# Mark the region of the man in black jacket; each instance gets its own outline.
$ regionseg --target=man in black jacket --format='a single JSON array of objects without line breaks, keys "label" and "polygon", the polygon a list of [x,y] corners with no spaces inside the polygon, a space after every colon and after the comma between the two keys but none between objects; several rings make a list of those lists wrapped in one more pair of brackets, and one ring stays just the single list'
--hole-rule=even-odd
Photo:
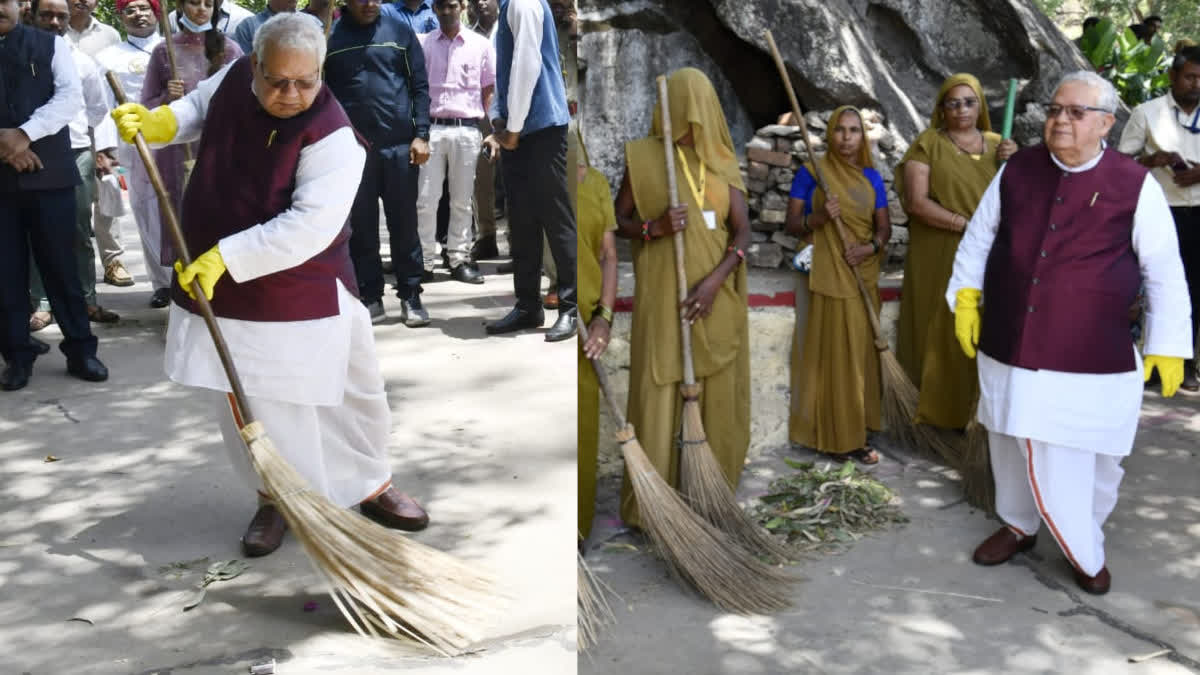
[{"label": "man in black jacket", "polygon": [[416,210],[419,166],[429,159],[430,100],[424,56],[415,34],[404,21],[380,11],[380,0],[355,1],[347,4],[345,13],[331,34],[325,65],[325,81],[342,105],[356,129],[370,144],[361,182],[351,212],[351,254],[362,300],[369,310],[374,324],[386,319],[382,302],[384,284],[379,245],[379,198],[383,199],[398,297],[402,300],[402,321],[411,327],[428,325],[429,317],[420,300],[423,265]]},{"label": "man in black jacket", "polygon": [[0,0],[0,353],[8,365],[0,376],[0,390],[12,391],[27,385],[38,350],[29,335],[28,250],[42,272],[46,293],[65,337],[60,348],[67,358],[68,373],[81,379],[97,381],[107,380],[107,370],[96,357],[97,342],[90,329],[83,293],[74,258],[75,186],[80,183],[66,125],[83,106],[81,83],[64,38],[19,24],[20,9],[17,0]]}]

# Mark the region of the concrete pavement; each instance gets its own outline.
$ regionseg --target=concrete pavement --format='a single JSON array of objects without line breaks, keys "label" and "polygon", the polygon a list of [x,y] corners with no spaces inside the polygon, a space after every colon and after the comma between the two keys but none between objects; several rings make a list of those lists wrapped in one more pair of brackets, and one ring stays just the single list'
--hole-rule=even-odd
[{"label": "concrete pavement", "polygon": [[[241,557],[238,540],[255,507],[255,497],[232,472],[209,408],[192,390],[165,381],[162,363],[166,311],[147,308],[150,295],[131,218],[122,221],[127,264],[139,283],[127,290],[100,285],[101,303],[123,315],[116,326],[93,325],[112,377],[104,384],[85,383],[65,376],[65,361],[57,349],[37,361],[29,387],[0,397],[0,673],[73,674],[173,673],[177,674],[244,673],[255,661],[274,656],[278,673],[474,673],[555,674],[573,672],[575,661],[575,415],[574,341],[547,345],[540,332],[486,338],[483,321],[501,317],[512,304],[511,276],[489,276],[482,287],[447,281],[429,284],[424,298],[434,324],[411,330],[398,322],[399,301],[385,299],[391,321],[374,329],[394,419],[390,450],[398,486],[421,501],[432,515],[430,528],[412,537],[491,571],[514,600],[476,653],[452,660],[415,655],[394,641],[370,642],[355,636],[323,590],[301,547],[290,536],[276,554],[255,560],[241,577],[210,586],[201,606],[184,613],[187,589],[201,578],[207,563]],[[36,335],[56,344],[59,330],[52,326]]]}]

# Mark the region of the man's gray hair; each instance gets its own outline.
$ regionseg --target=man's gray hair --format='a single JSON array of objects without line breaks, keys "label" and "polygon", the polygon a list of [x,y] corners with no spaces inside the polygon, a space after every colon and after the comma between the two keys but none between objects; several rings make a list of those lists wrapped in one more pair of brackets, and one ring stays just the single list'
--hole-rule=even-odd
[{"label": "man's gray hair", "polygon": [[316,57],[319,66],[323,64],[326,56],[327,45],[323,30],[310,14],[296,12],[281,12],[272,17],[259,27],[253,38],[253,52],[261,64],[268,48],[302,50],[312,50]]},{"label": "man's gray hair", "polygon": [[1096,106],[1110,113],[1115,113],[1119,101],[1117,93],[1111,82],[1092,71],[1081,70],[1068,73],[1061,78],[1054,91],[1056,93],[1066,84],[1070,82],[1078,82],[1088,85],[1097,91],[1098,95]]}]

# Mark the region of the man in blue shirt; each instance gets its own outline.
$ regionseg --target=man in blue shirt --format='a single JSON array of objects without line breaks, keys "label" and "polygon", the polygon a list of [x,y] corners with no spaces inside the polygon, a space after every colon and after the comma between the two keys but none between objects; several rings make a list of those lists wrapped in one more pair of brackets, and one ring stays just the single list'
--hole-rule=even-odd
[{"label": "man in blue shirt", "polygon": [[[274,15],[281,12],[297,12],[298,0],[268,0],[266,9],[239,22],[231,37],[241,48],[244,54],[250,54],[253,50],[253,38],[259,28]],[[312,17],[315,22],[323,26],[320,18]]]},{"label": "man in blue shirt", "polygon": [[540,327],[544,321],[540,291],[540,273],[544,234],[557,268],[558,319],[545,335],[547,341],[567,340],[576,333],[576,219],[568,192],[566,170],[568,110],[553,13],[546,0],[502,0],[495,42],[497,57],[497,82],[492,114],[493,135],[484,140],[493,152],[503,147],[502,170],[509,197],[509,223],[514,270],[515,308],[505,317],[486,325],[487,333],[498,334]]},{"label": "man in blue shirt", "polygon": [[430,32],[438,28],[438,22],[429,0],[398,0],[383,5],[383,14],[401,19],[407,23],[414,33],[422,34]]}]

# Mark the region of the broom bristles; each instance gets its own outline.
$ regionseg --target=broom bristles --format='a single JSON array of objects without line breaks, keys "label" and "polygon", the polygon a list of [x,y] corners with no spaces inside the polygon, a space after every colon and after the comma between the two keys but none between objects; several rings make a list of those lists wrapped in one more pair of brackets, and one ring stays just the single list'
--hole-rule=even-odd
[{"label": "broom bristles", "polygon": [[917,390],[895,357],[890,350],[884,350],[879,353],[882,375],[882,414],[884,425],[899,444],[906,447],[916,447],[918,443],[916,426],[914,422],[919,398]]},{"label": "broom bristles", "polygon": [[625,432],[630,437],[622,442],[622,451],[638,503],[641,523],[672,575],[691,586],[721,609],[741,614],[766,613],[782,610],[789,606],[788,591],[796,579],[780,569],[766,565],[693,511],[678,493],[662,479],[627,425]]},{"label": "broom bristles", "polygon": [[615,617],[605,595],[602,582],[597,579],[581,554],[577,553],[578,578],[577,583],[577,604],[578,628],[577,645],[579,650],[585,650],[595,643],[600,632],[607,626],[615,623]]},{"label": "broom bristles", "polygon": [[412,639],[448,656],[458,653],[482,638],[482,631],[500,612],[508,600],[496,591],[493,579],[447,553],[417,543],[397,531],[383,527],[351,510],[342,508],[310,489],[304,478],[281,456],[259,422],[255,422],[240,430],[249,448],[253,464],[275,504],[325,580],[335,604],[359,635],[379,636],[378,630],[393,637]]},{"label": "broom bristles", "polygon": [[995,485],[990,460],[990,450],[987,429],[973,416],[966,429],[963,465],[960,471],[963,477],[963,489],[969,503],[990,513],[995,512]]},{"label": "broom bristles", "polygon": [[792,559],[792,553],[749,517],[738,503],[721,467],[706,439],[699,403],[695,400],[687,400],[683,403],[681,433],[683,448],[680,465],[680,490],[697,513],[731,538],[744,549],[774,562],[786,562]]}]

